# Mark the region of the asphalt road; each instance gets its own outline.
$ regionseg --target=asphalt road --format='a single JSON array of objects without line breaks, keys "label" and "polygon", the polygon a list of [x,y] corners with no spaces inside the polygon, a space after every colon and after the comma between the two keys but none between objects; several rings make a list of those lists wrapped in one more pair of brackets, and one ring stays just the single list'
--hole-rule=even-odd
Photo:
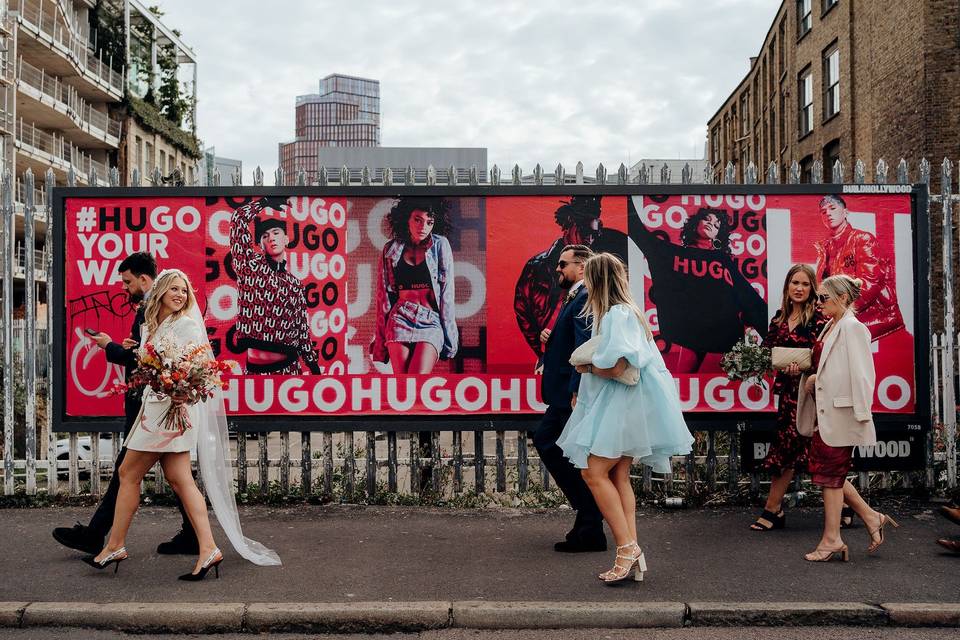
[{"label": "asphalt road", "polygon": [[177,531],[178,514],[174,508],[147,507],[136,516],[128,541],[131,559],[123,563],[118,575],[96,571],[78,561],[80,554],[59,546],[50,535],[51,528],[87,518],[91,508],[0,510],[4,543],[0,563],[0,601],[175,602],[310,602],[462,600],[527,601],[753,601],[957,602],[960,557],[943,552],[933,541],[941,535],[960,534],[960,529],[926,508],[893,513],[901,523],[876,555],[866,555],[868,537],[863,525],[844,534],[852,553],[851,563],[807,563],[802,558],[818,541],[821,515],[817,508],[798,509],[789,514],[787,530],[760,534],[746,529],[756,514],[753,509],[727,508],[674,511],[644,510],[638,516],[640,538],[650,570],[644,582],[611,587],[600,584],[594,575],[611,564],[614,553],[558,554],[551,548],[573,521],[571,511],[487,510],[452,510],[416,508],[302,506],[290,508],[247,507],[240,511],[246,534],[278,550],[284,566],[261,569],[239,558],[220,533],[226,557],[221,579],[192,584],[177,582],[176,576],[192,567],[193,558],[156,556],[154,547]]}]

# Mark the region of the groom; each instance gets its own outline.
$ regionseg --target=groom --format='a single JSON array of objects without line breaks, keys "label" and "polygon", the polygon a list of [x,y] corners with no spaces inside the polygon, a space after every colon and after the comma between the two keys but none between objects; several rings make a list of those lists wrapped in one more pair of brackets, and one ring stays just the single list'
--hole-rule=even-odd
[{"label": "groom", "polygon": [[559,255],[556,271],[560,287],[567,291],[553,327],[543,328],[539,336],[544,347],[541,393],[543,400],[548,406],[539,428],[533,435],[533,442],[544,464],[577,513],[574,525],[564,541],[557,542],[554,547],[557,552],[606,551],[606,544],[602,516],[578,469],[566,458],[556,443],[572,413],[581,377],[568,362],[572,352],[591,337],[585,320],[581,315],[587,299],[587,292],[583,284],[584,263],[592,254],[590,247],[575,244],[565,246]]},{"label": "groom", "polygon": [[[107,361],[125,367],[125,378],[128,382],[137,365],[134,350],[139,347],[147,297],[157,275],[157,265],[153,256],[145,252],[137,252],[130,255],[121,262],[117,269],[130,302],[137,305],[130,336],[120,343],[112,342],[110,335],[99,333],[91,339],[105,351]],[[105,538],[112,526],[119,485],[118,471],[124,459],[126,451],[124,446],[115,461],[114,470],[107,490],[87,527],[79,523],[71,527],[54,528],[53,537],[66,547],[97,555],[103,548]],[[170,541],[160,544],[156,550],[161,554],[198,554],[199,548],[195,533],[180,501],[175,499],[182,516],[182,530]],[[141,393],[128,391],[124,399],[125,424],[123,438],[128,434],[139,412],[141,403]]]}]

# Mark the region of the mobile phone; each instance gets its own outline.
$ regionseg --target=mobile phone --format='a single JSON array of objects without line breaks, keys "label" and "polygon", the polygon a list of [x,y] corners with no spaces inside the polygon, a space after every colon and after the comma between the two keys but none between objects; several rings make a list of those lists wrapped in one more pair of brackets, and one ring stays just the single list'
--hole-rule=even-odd
[{"label": "mobile phone", "polygon": [[99,331],[96,330],[91,328],[84,328],[84,333],[91,336],[95,336],[99,334]]}]

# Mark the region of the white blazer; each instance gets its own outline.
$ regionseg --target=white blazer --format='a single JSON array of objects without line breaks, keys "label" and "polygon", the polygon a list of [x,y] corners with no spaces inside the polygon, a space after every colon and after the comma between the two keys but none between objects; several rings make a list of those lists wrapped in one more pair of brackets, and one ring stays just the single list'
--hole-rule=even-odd
[{"label": "white blazer", "polygon": [[[815,395],[811,396],[805,390],[807,374],[801,378],[798,394],[797,429],[802,435],[811,436],[818,429],[823,442],[834,447],[876,444],[876,434],[871,411],[875,385],[875,373],[871,347],[871,337],[868,328],[858,320],[852,310],[848,310],[827,337],[823,347],[816,374]],[[821,336],[833,325],[832,319],[825,327]]]}]

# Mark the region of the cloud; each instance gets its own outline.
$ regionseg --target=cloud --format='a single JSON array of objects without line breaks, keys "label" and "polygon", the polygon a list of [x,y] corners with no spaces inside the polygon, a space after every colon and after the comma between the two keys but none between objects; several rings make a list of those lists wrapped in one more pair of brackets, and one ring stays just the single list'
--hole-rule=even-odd
[{"label": "cloud", "polygon": [[180,30],[199,57],[198,132],[206,145],[215,145],[220,155],[242,159],[247,174],[258,164],[269,176],[277,166],[277,143],[293,139],[295,96],[316,92],[319,78],[334,72],[378,79],[381,83],[382,143],[386,146],[449,146],[488,147],[488,163],[531,170],[537,162],[550,170],[559,162],[571,169],[581,159],[590,174],[600,161],[612,171],[621,163],[645,157],[687,157],[702,153],[707,120],[747,72],[749,56],[756,55],[779,5],[765,0],[658,0],[594,3],[560,0],[547,2],[406,0],[397,4],[369,0],[302,2],[161,0],[166,25]]}]

